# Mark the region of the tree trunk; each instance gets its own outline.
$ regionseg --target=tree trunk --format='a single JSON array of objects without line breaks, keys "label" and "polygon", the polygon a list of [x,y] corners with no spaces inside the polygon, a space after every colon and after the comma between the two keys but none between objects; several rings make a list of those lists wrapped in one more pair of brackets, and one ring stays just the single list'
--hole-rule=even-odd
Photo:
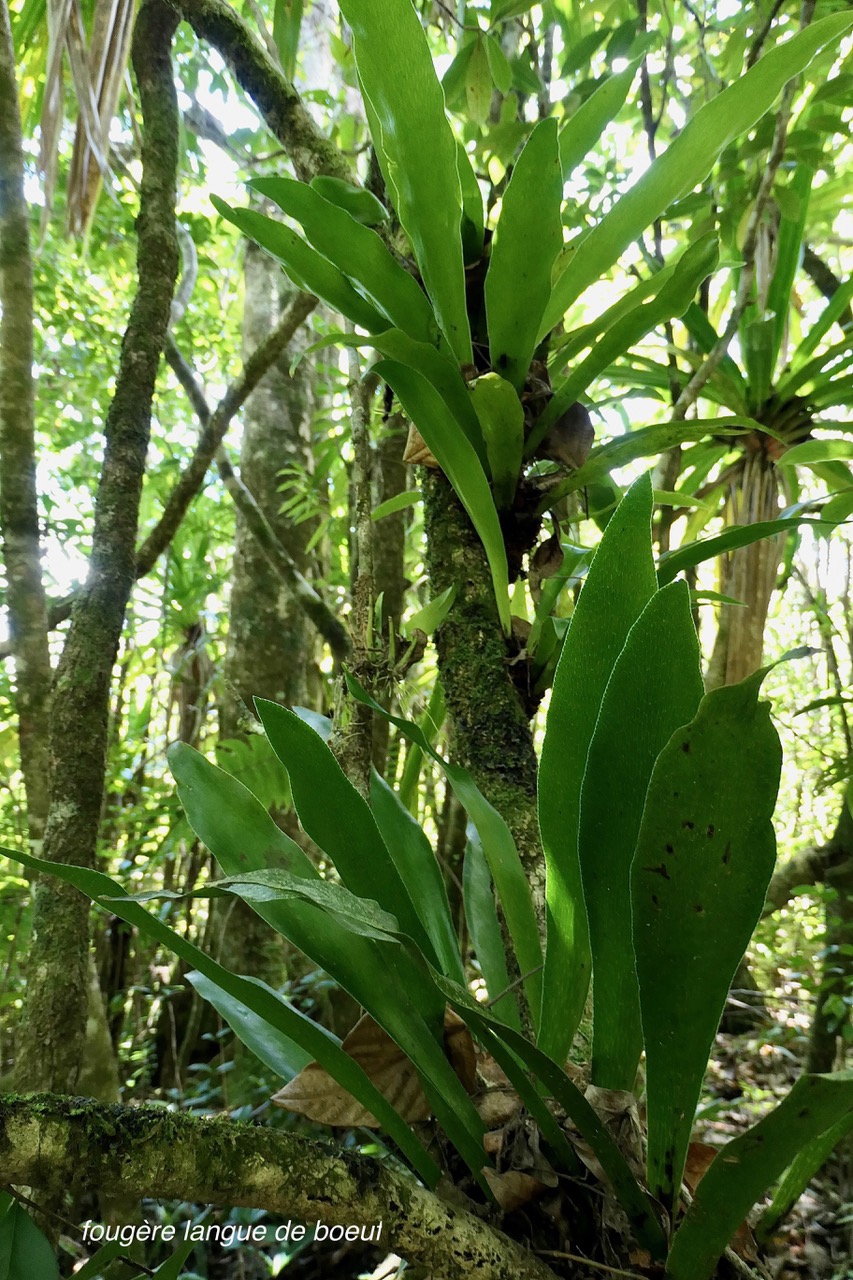
[{"label": "tree trunk", "polygon": [[[722,606],[716,639],[705,682],[708,690],[739,682],[759,668],[762,661],[766,620],[777,577],[781,543],[779,538],[768,538],[736,550],[724,560],[721,570],[721,592],[741,602],[743,606]],[[742,471],[731,485],[728,525],[747,525],[776,518],[779,513],[778,479],[775,466],[763,450],[746,454]],[[731,996],[722,1020],[722,1029],[730,1034],[738,1034],[759,1027],[768,1015],[761,993],[745,956],[739,964],[732,986]]]},{"label": "tree trunk", "polygon": [[[177,104],[169,50],[177,17],[157,0],[148,0],[139,12],[132,50],[144,121],[138,260],[138,287],[123,345],[115,392],[105,424],[106,447],[96,501],[93,545],[87,584],[77,600],[56,678],[50,724],[50,805],[45,834],[44,856],[50,860],[94,867],[105,774],[110,685],[127,603],[135,579],[138,512],[150,430],[151,405],[179,262],[174,217],[178,144]],[[84,1045],[89,978],[89,902],[72,887],[46,879],[36,890],[27,994],[16,1073],[23,1087],[73,1093],[79,1077]]]},{"label": "tree trunk", "polygon": [[[722,605],[717,635],[706,679],[707,689],[738,682],[758,669],[762,661],[765,627],[771,598],[777,580],[781,542],[778,537],[761,540],[736,550],[725,559],[721,572],[720,592],[742,602],[744,607]],[[742,472],[732,484],[728,525],[747,525],[775,519],[779,514],[779,497],[777,471],[764,451],[747,454]]]},{"label": "tree trunk", "polygon": [[42,577],[36,469],[33,364],[33,276],[29,229],[29,212],[24,196],[24,166],[14,49],[7,5],[0,0],[0,314],[0,533],[2,537],[10,631],[15,659],[15,698],[19,729],[21,764],[27,800],[27,819],[31,850],[40,855],[48,806],[48,743],[47,724],[51,679],[47,609]]},{"label": "tree trunk", "polygon": [[428,570],[433,597],[453,586],[457,591],[450,611],[435,636],[439,667],[451,723],[453,753],[458,762],[470,770],[480,789],[509,825],[524,865],[537,914],[544,932],[545,906],[545,869],[539,834],[536,794],[537,763],[527,711],[512,679],[507,644],[500,625],[490,571],[482,545],[446,479],[438,471],[424,469],[424,498]]},{"label": "tree trunk", "polygon": [[[253,714],[252,697],[257,696],[291,705],[312,703],[309,691],[311,664],[316,665],[316,634],[303,609],[271,563],[238,510],[237,514],[225,670],[227,693],[221,716],[221,733],[226,738],[240,735],[244,709]],[[282,469],[292,464],[309,474],[313,471],[312,425],[313,397],[309,362],[303,361],[291,377],[288,367],[305,339],[297,339],[281,355],[246,402],[239,475],[301,573],[311,578],[312,558],[305,547],[316,526],[315,520],[297,524],[279,512],[284,496],[279,490]],[[287,282],[280,269],[257,245],[246,245],[243,345],[245,360],[272,331],[289,299],[286,292]]]}]

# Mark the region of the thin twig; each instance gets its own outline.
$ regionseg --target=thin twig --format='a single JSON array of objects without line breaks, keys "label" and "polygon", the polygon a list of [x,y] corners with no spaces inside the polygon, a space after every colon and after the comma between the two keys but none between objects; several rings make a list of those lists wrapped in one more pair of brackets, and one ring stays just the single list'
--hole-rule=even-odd
[{"label": "thin twig", "polygon": [[[230,495],[260,547],[288,586],[306,614],[329,645],[337,665],[349,656],[349,641],[346,628],[330,609],[311,583],[306,579],[281,541],[254,496],[233,468],[222,446],[215,453],[218,472]],[[165,350],[166,358],[188,396],[204,429],[213,417],[201,387],[173,339],[168,336]]]},{"label": "thin twig", "polygon": [[547,1250],[535,1250],[536,1256],[568,1260],[616,1276],[625,1277],[629,1280],[648,1280],[648,1277],[640,1273],[617,1268],[604,1263],[586,1258],[581,1255],[563,1251]]},{"label": "thin twig", "polygon": [[203,424],[195,453],[170,494],[159,522],[143,542],[137,557],[137,578],[146,575],[171,541],[192,501],[200,490],[207,472],[232,420],[261,379],[287,346],[300,326],[317,304],[317,299],[309,294],[299,292],[285,310],[276,328],[256,349],[247,360],[239,377],[230,385],[222,399]]},{"label": "thin twig", "polygon": [[[80,1227],[44,1204],[38,1204],[11,1185],[5,1184],[0,1184],[0,1192],[4,1192],[26,1207],[42,1216],[50,1217],[68,1233],[86,1243],[84,1233]],[[132,1268],[138,1276],[140,1272],[152,1277],[156,1274],[154,1270],[144,1265],[125,1254],[117,1254],[113,1260],[120,1262]]]},{"label": "thin twig", "polygon": [[762,51],[765,42],[775,21],[786,0],[775,0],[764,23],[750,48],[746,63],[746,70],[750,69],[757,61]]}]

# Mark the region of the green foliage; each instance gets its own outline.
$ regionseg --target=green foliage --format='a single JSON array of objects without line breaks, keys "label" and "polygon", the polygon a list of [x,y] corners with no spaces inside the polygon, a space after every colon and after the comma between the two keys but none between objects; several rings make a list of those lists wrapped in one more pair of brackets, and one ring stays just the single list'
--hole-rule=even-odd
[{"label": "green foliage", "polygon": [[760,916],[775,860],[775,836],[771,823],[781,768],[781,747],[766,704],[757,700],[766,669],[738,685],[716,689],[705,697],[691,723],[675,731],[654,765],[631,874],[634,942],[647,1061],[649,1186],[666,1207],[672,1206],[679,1192],[694,1113],[709,1054],[732,978]]},{"label": "green foliage", "polygon": [[848,14],[834,14],[817,22],[770,51],[743,76],[702,107],[659,158],[583,240],[583,252],[576,246],[558,280],[542,327],[545,334],[576,299],[616,261],[632,240],[676,201],[682,198],[706,178],[718,157],[732,140],[749,129],[770,109],[786,82],[803,70],[823,47],[834,44],[853,24]]},{"label": "green foliage", "polygon": [[473,357],[465,301],[461,230],[462,198],[458,172],[456,143],[445,115],[442,91],[434,73],[429,46],[410,0],[344,0],[340,9],[352,29],[354,52],[375,146],[389,193],[406,232],[444,335],[460,363],[470,363]]},{"label": "green foliage", "polygon": [[[760,914],[776,848],[771,823],[782,759],[778,738],[759,693],[766,671],[702,697],[688,589],[681,582],[656,589],[650,532],[652,485],[643,476],[609,521],[570,626],[556,679],[540,777],[542,836],[550,840],[548,945],[544,980],[530,892],[509,830],[463,769],[441,760],[419,726],[382,711],[421,751],[439,761],[477,832],[468,854],[465,899],[483,971],[496,997],[508,971],[496,917],[487,908],[487,878],[491,874],[521,972],[535,1040],[510,1004],[488,1010],[470,996],[429,842],[383,782],[373,787],[378,820],[344,776],[316,729],[272,702],[258,704],[270,741],[289,773],[297,811],[337,875],[323,878],[244,787],[182,744],[172,749],[171,761],[191,823],[217,857],[226,877],[194,891],[209,896],[234,893],[350,990],[414,1063],[439,1124],[484,1189],[483,1125],[441,1047],[442,1011],[446,1001],[504,1070],[567,1173],[577,1165],[574,1151],[544,1102],[549,1095],[561,1106],[592,1149],[641,1244],[665,1263],[672,1280],[707,1280],[733,1231],[751,1204],[811,1146],[825,1154],[829,1135],[841,1136],[853,1111],[852,1075],[805,1076],[778,1109],[724,1149],[680,1222],[676,1214],[681,1175],[708,1054],[735,967]],[[141,905],[162,891],[129,895],[118,883],[98,873],[10,853],[25,866],[57,874],[194,965],[194,984],[270,1067],[289,1076],[310,1054],[374,1113],[422,1177],[433,1186],[437,1172],[415,1135],[338,1043],[264,984],[229,973]],[[589,919],[595,992],[593,1082],[614,1090],[629,1088],[641,1047],[647,1056],[649,1198],[595,1110],[563,1071],[565,1025],[589,979],[579,935],[554,929]],[[573,705],[587,717],[581,749],[570,752],[566,724],[573,676]],[[577,968],[568,989],[553,980],[557,963]],[[379,713],[383,709],[349,676],[350,691]]]},{"label": "green foliage", "polygon": [[37,1275],[45,1280],[58,1280],[59,1272],[55,1256],[47,1239],[35,1225],[22,1205],[16,1199],[0,1207],[0,1280],[23,1280],[27,1277]]},{"label": "green foliage", "polygon": [[[548,915],[541,1042],[544,1050],[557,1061],[564,1061],[583,1012],[590,976],[588,927],[582,889],[578,847],[580,800],[588,750],[609,676],[631,628],[655,590],[655,576],[650,544],[651,488],[646,480],[633,487],[608,524],[607,533],[595,555],[568,632],[554,679],[539,772],[539,818],[548,875]],[[617,593],[611,589],[617,579],[624,585]]]},{"label": "green foliage", "polygon": [[692,719],[703,693],[699,651],[686,582],[677,582],[654,594],[628,633],[608,680],[589,747],[580,800],[578,852],[588,917],[593,968],[593,1024],[592,1083],[606,1088],[629,1090],[633,1087],[643,1043],[635,953],[640,941],[633,928],[630,877],[652,769],[674,730]]},{"label": "green foliage", "polygon": [[562,225],[560,215],[562,188],[556,121],[546,119],[536,126],[519,157],[502,200],[502,207],[491,250],[485,285],[485,304],[492,369],[521,392],[524,386],[545,309],[551,297],[552,270],[562,247]]}]

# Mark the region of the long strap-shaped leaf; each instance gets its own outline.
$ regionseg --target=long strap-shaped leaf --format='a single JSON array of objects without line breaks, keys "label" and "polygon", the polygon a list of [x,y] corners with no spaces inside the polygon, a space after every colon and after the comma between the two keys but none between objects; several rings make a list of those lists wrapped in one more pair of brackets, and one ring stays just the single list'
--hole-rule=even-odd
[{"label": "long strap-shaped leaf", "polygon": [[524,984],[535,1026],[538,1022],[542,996],[542,956],[536,919],[526,876],[511,833],[504,820],[479,790],[467,770],[444,759],[433,747],[420,727],[412,722],[390,713],[373,699],[352,675],[347,674],[347,684],[353,696],[395,725],[405,737],[418,746],[442,768],[455,793],[477,830],[503,910],[521,972],[526,975]]},{"label": "long strap-shaped leaf", "polygon": [[800,162],[786,190],[794,197],[797,212],[793,218],[783,211],[779,224],[776,247],[776,263],[767,296],[766,309],[768,315],[773,317],[774,327],[772,362],[774,371],[781,350],[788,321],[792,290],[801,261],[811,187],[815,175],[813,169]]},{"label": "long strap-shaped leaf", "polygon": [[549,509],[556,499],[600,480],[616,468],[642,457],[651,457],[678,444],[705,439],[709,433],[735,436],[757,428],[759,424],[753,420],[738,417],[658,424],[621,435],[592,451],[585,465],[551,489],[547,498],[543,500],[542,509]]},{"label": "long strap-shaped leaf", "polygon": [[578,845],[593,963],[593,1036],[592,1083],[608,1089],[633,1090],[642,1044],[639,996],[632,939],[630,871],[648,787],[657,756],[676,729],[692,720],[703,695],[699,647],[691,613],[690,592],[683,580],[662,589],[652,597],[630,631],[609,679],[589,749],[581,799]]},{"label": "long strap-shaped leaf", "polygon": [[759,702],[760,687],[769,667],[736,685],[716,689],[704,698],[692,723],[676,731],[654,765],[632,870],[633,932],[646,1056],[648,1131],[648,1177],[650,1191],[672,1212],[681,1183],[694,1114],[713,1041],[734,973],[760,916],[775,861],[776,842],[771,819],[778,789],[782,754],[767,702]]},{"label": "long strap-shaped leaf", "polygon": [[448,343],[461,364],[473,363],[465,296],[465,282],[461,234],[462,201],[457,164],[457,144],[445,113],[444,96],[434,69],[428,42],[411,0],[340,0],[341,12],[352,29],[354,54],[375,146],[402,225],[410,239],[421,275]]},{"label": "long strap-shaped leaf", "polygon": [[838,288],[818,318],[808,331],[792,359],[792,365],[795,370],[813,353],[833,324],[842,320],[845,312],[853,298],[853,276]]},{"label": "long strap-shaped leaf", "polygon": [[632,61],[623,71],[608,77],[570,117],[560,130],[559,143],[562,173],[564,180],[568,179],[573,171],[595,145],[605,128],[615,117],[623,105],[636,74],[639,63],[639,59]]},{"label": "long strap-shaped leaf", "polygon": [[800,1150],[834,1128],[838,1130],[853,1119],[853,1070],[829,1075],[802,1075],[786,1098],[759,1123],[721,1149],[698,1186],[694,1199],[674,1239],[667,1266],[668,1280],[709,1280],[721,1254],[751,1207],[782,1174]]},{"label": "long strap-shaped leaf", "polygon": [[478,456],[436,389],[419,373],[396,360],[384,359],[376,362],[374,369],[393,389],[407,414],[417,427],[466,510],[485,550],[491,572],[499,615],[503,629],[508,635],[510,628],[508,573],[505,545],[494,500]]},{"label": "long strap-shaped leaf", "polygon": [[485,302],[492,369],[520,391],[523,387],[545,309],[550,299],[552,269],[564,242],[561,217],[562,185],[556,120],[542,120],[532,132],[516,163],[502,200],[501,211],[491,248],[490,262],[485,282]]},{"label": "long strap-shaped leaf", "polygon": [[402,803],[397,794],[375,769],[371,781],[371,807],[377,824],[405,883],[431,941],[442,972],[458,981],[465,981],[457,934],[452,921],[446,887],[439,864],[424,830]]},{"label": "long strap-shaped leaf", "polygon": [[682,314],[690,304],[703,280],[715,270],[718,260],[718,243],[715,235],[709,234],[690,246],[681,257],[671,277],[666,280],[656,297],[636,306],[609,327],[587,356],[555,389],[554,396],[531,432],[526,447],[529,456],[550,425],[578,399],[599,373],[658,325]]},{"label": "long strap-shaped leaf", "polygon": [[333,345],[370,347],[382,356],[407,366],[425,378],[444,401],[451,415],[474,449],[485,470],[487,463],[487,455],[477,414],[473,406],[471,395],[455,361],[433,345],[415,340],[408,334],[397,328],[390,328],[382,333],[367,337],[342,333],[328,334],[305,351],[298,359]]},{"label": "long strap-shaped leaf", "polygon": [[[398,943],[373,941],[320,904],[291,896],[262,901],[247,893],[246,900],[259,915],[319,965],[368,1010],[417,1067],[437,1118],[477,1177],[482,1164],[482,1124],[444,1054],[442,1044],[443,1003],[430,979]],[[170,765],[179,785],[179,794],[193,830],[210,849],[227,875],[233,877],[268,870],[274,848],[269,828],[274,825],[260,802],[238,783],[184,744],[176,744],[169,752]],[[237,799],[239,821],[230,813]],[[312,884],[318,884],[318,874],[312,866]]]},{"label": "long strap-shaped leaf", "polygon": [[755,1228],[755,1234],[759,1244],[764,1244],[772,1235],[776,1227],[793,1207],[813,1178],[823,1166],[835,1148],[853,1129],[853,1108],[822,1134],[801,1146],[773,1193],[770,1203],[762,1214]]},{"label": "long strap-shaped leaf", "polygon": [[813,526],[816,532],[828,533],[834,526],[835,521],[814,519],[802,515],[790,517],[783,517],[770,521],[758,521],[751,525],[733,526],[721,534],[692,543],[688,543],[662,555],[659,560],[658,576],[661,586],[673,580],[678,573],[720,555],[775,535],[807,525]]},{"label": "long strap-shaped leaf", "polygon": [[590,950],[578,855],[580,797],[588,750],[608,679],[630,629],[656,588],[651,542],[652,486],[646,475],[634,484],[608,523],[576,605],[555,674],[539,771],[539,821],[546,859],[548,919],[539,1046],[558,1063],[565,1060],[584,1008],[590,977]]},{"label": "long strap-shaped leaf", "polygon": [[419,341],[436,343],[438,335],[437,325],[427,298],[415,280],[397,261],[375,231],[363,225],[337,205],[325,199],[310,186],[292,179],[275,177],[254,180],[253,187],[272,200],[287,214],[300,222],[307,238],[314,248],[348,276],[376,308],[386,314],[392,323]]},{"label": "long strap-shaped leaf", "polygon": [[490,1004],[502,1020],[521,1031],[521,1021],[508,975],[505,950],[496,908],[493,882],[476,828],[469,824],[469,836],[464,856],[462,882],[465,917],[472,946],[485,982]]},{"label": "long strap-shaped leaf", "polygon": [[[530,1095],[516,1066],[519,1062],[540,1082],[563,1109],[594,1152],[630,1222],[637,1239],[657,1257],[662,1257],[664,1248],[664,1233],[647,1196],[636,1180],[618,1146],[589,1102],[561,1068],[544,1053],[474,1000],[466,990],[434,974],[434,980],[453,1008],[468,1024],[473,1032],[486,1043],[521,1095],[526,1098]],[[500,1053],[501,1042],[510,1053]]]},{"label": "long strap-shaped leaf", "polygon": [[374,900],[397,917],[403,930],[414,938],[427,955],[436,958],[431,942],[408,891],[383,839],[369,806],[343,772],[331,750],[318,734],[295,713],[273,702],[258,698],[255,705],[273,750],[289,773],[294,806],[302,828],[332,861],[345,886],[355,895]]},{"label": "long strap-shaped leaf", "polygon": [[216,196],[211,196],[212,202],[220,214],[279,261],[298,288],[314,293],[354,323],[372,333],[378,333],[390,327],[390,320],[355,290],[351,283],[335,265],[308,245],[296,232],[282,223],[252,209],[235,209]]},{"label": "long strap-shaped leaf", "polygon": [[825,17],[769,51],[746,74],[705,105],[695,115],[665,151],[611,209],[569,258],[567,267],[555,284],[554,292],[540,332],[543,338],[560,320],[572,303],[613,265],[628,245],[673,203],[705,179],[726,146],[739,135],[751,128],[772,106],[786,82],[804,70],[818,51],[837,42],[853,25],[853,16],[842,13]]},{"label": "long strap-shaped leaf", "polygon": [[334,1037],[267,988],[230,972],[128,896],[122,884],[99,872],[46,861],[3,849],[5,856],[30,868],[64,880],[182,958],[232,999],[239,1001],[265,1022],[304,1049],[319,1062],[374,1114],[419,1174],[431,1186],[436,1186],[440,1172],[408,1126],[355,1062],[342,1050]]}]

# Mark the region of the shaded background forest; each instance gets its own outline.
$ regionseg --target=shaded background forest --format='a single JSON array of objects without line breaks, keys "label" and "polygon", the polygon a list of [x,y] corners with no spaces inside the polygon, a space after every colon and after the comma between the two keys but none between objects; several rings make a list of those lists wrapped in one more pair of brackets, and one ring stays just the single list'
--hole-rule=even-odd
[{"label": "shaded background forest", "polygon": [[[674,246],[716,222],[722,239],[721,264],[685,321],[668,321],[600,373],[586,397],[597,448],[642,427],[696,419],[684,443],[663,435],[659,454],[610,455],[563,499],[560,530],[544,527],[515,589],[512,670],[539,732],[562,629],[532,659],[525,646],[547,583],[563,574],[553,616],[569,619],[585,561],[628,481],[653,465],[656,545],[662,554],[720,534],[724,541],[686,560],[710,687],[735,681],[798,644],[814,647],[809,658],[777,669],[770,684],[786,757],[776,822],[781,857],[764,916],[732,993],[700,1117],[711,1143],[730,1135],[788,1087],[802,1065],[819,1072],[851,1065],[853,988],[853,625],[849,536],[844,523],[853,508],[851,417],[851,65],[849,38],[750,133],[727,147],[707,184],[678,202],[569,316],[569,335],[659,268]],[[449,606],[427,583],[419,455],[396,403],[367,379],[368,430],[350,430],[364,357],[317,343],[341,324],[212,209],[210,193],[243,205],[247,179],[293,171],[288,158],[217,55],[184,23],[175,43],[181,125],[178,214],[181,273],[157,395],[142,499],[135,583],[111,680],[107,779],[98,822],[98,864],[133,888],[182,892],[210,873],[210,856],[188,826],[164,758],[170,742],[194,745],[250,787],[288,833],[300,839],[286,773],[259,732],[251,704],[256,696],[329,714],[341,710],[340,657],[361,661],[385,705],[421,722],[433,742],[452,752],[432,638]],[[134,282],[139,173],[139,99],[127,67],[133,4],[54,7],[28,0],[11,6],[35,269],[36,445],[51,659],[58,662],[73,600],[87,574],[104,429]],[[567,227],[590,226],[680,130],[686,120],[802,18],[792,5],[695,4],[437,3],[419,5],[455,124],[494,211],[531,124],[552,114],[564,126],[600,87],[631,69],[633,88],[592,153],[572,169]],[[83,1066],[73,1091],[105,1100],[164,1100],[179,1108],[296,1123],[269,1107],[278,1084],[183,979],[182,965],[116,919],[95,912]],[[355,174],[380,193],[346,31],[332,0],[248,0],[240,11]],[[353,1002],[237,901],[185,899],[161,905],[170,923],[237,972],[265,979],[342,1036],[356,1018]],[[431,835],[462,936],[466,815],[436,768],[382,720],[372,725],[372,761]],[[31,1088],[64,1088],[22,1033],[32,909],[28,882],[4,864],[0,886],[0,1074],[12,1081],[21,1042]],[[849,1151],[840,1151],[790,1226],[784,1274],[849,1277],[853,1215]],[[40,837],[36,795],[45,760],[30,760],[29,832],[12,641],[0,629],[0,839],[13,848]],[[546,449],[539,471],[560,481],[586,463],[591,441],[571,435]],[[204,1274],[263,1276],[276,1264],[257,1255],[225,1262],[211,1254]],[[735,440],[714,433],[715,416],[748,417],[751,428]],[[774,536],[739,547],[739,530],[783,517]],[[341,1276],[371,1268],[359,1257],[341,1262]],[[358,597],[368,559],[371,599]]]}]

